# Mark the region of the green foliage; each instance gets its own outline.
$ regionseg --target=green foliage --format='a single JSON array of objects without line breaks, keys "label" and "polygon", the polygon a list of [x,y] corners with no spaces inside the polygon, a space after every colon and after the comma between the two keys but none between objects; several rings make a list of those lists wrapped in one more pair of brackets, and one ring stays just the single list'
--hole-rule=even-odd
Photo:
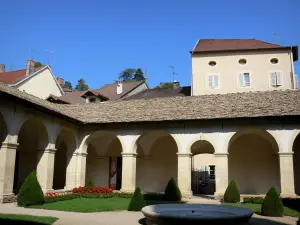
[{"label": "green foliage", "polygon": [[160,82],[160,84],[154,88],[167,88],[172,89],[173,87],[173,83],[171,82]]},{"label": "green foliage", "polygon": [[159,201],[163,201],[164,199],[164,194],[158,193],[145,193],[144,195],[144,199],[147,200]]},{"label": "green foliage", "polygon": [[36,173],[34,170],[26,179],[23,184],[18,194],[17,199],[18,206],[26,206],[43,204],[44,202],[44,195],[39,183],[37,179]]},{"label": "green foliage", "polygon": [[296,210],[300,212],[300,198],[282,198],[283,205],[286,207]]},{"label": "green foliage", "polygon": [[233,179],[229,184],[225,192],[224,197],[224,202],[232,203],[236,203],[240,202],[240,194],[235,181]]},{"label": "green foliage", "polygon": [[144,74],[142,70],[143,69],[138,68],[135,73],[134,76],[134,80],[139,81],[144,81],[145,79]]},{"label": "green foliage", "polygon": [[271,187],[267,193],[263,203],[262,206],[261,211],[262,215],[267,216],[275,217],[279,217],[283,216],[283,210],[284,210],[282,201],[278,193],[274,187]]},{"label": "green foliage", "polygon": [[97,186],[95,185],[95,181],[91,180],[89,180],[86,186],[90,188]]},{"label": "green foliage", "polygon": [[119,80],[124,82],[133,80],[134,78],[134,76],[137,70],[133,68],[126,68],[128,69],[124,69],[119,75]]},{"label": "green foliage", "polygon": [[89,89],[89,88],[84,79],[82,79],[82,78],[78,80],[78,84],[75,86],[75,90],[80,91],[84,91]]},{"label": "green foliage", "polygon": [[51,196],[46,196],[44,197],[45,203],[50,203],[60,201],[70,200],[73,199],[82,197],[78,194],[63,194],[65,195]]},{"label": "green foliage", "polygon": [[66,81],[63,86],[63,88],[67,88],[71,90],[73,90],[73,88],[71,82],[67,81]]},{"label": "green foliage", "polygon": [[181,201],[182,196],[181,193],[181,192],[174,179],[172,178],[171,178],[167,185],[166,189],[165,190],[164,196],[164,200],[169,201]]},{"label": "green foliage", "polygon": [[43,67],[44,65],[40,62],[35,62],[34,64],[34,68]]},{"label": "green foliage", "polygon": [[243,203],[247,204],[245,203],[258,204],[262,204],[264,200],[264,198],[262,197],[247,197],[243,198]]},{"label": "green foliage", "polygon": [[137,187],[131,200],[128,207],[128,211],[140,211],[145,205],[146,207],[146,203],[139,187]]}]

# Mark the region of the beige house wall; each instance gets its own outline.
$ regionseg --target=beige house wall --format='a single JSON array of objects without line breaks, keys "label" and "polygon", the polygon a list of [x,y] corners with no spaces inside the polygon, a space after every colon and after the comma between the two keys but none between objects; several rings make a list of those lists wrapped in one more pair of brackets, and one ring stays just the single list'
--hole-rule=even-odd
[{"label": "beige house wall", "polygon": [[196,169],[205,169],[209,171],[209,166],[211,165],[215,165],[216,163],[215,155],[214,154],[202,153],[204,154],[200,154],[193,156],[193,167]]},{"label": "beige house wall", "polygon": [[[224,53],[196,54],[192,55],[192,95],[217,94],[222,94],[240,92],[276,90],[294,89],[294,78],[293,63],[290,50],[273,50],[271,51],[250,51],[246,52]],[[283,74],[283,85],[279,87],[272,87],[270,84],[270,72],[274,72],[280,70]],[[242,72],[250,73],[250,87],[239,87],[238,74]],[[211,89],[208,85],[208,74],[219,74],[219,88]],[[279,60],[278,64],[274,64],[270,63],[270,59],[275,58]],[[246,59],[247,63],[244,65],[239,64],[239,59]],[[216,61],[216,66],[209,66],[209,61]],[[293,76],[290,75],[292,71]]]},{"label": "beige house wall", "polygon": [[38,75],[33,76],[29,79],[26,80],[16,87],[20,90],[38,97],[44,99],[46,99],[51,94],[59,97],[63,95],[62,94],[55,80],[55,77],[53,77],[49,69],[44,69],[44,70],[37,74]]}]

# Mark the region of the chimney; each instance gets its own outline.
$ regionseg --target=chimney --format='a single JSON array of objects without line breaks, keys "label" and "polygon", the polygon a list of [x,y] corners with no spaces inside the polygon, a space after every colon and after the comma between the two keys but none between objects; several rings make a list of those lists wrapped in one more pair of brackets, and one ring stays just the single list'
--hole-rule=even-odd
[{"label": "chimney", "polygon": [[118,81],[117,84],[117,95],[121,94],[123,91],[123,87],[122,86],[123,84],[122,83]]},{"label": "chimney", "polygon": [[0,64],[0,73],[6,72],[5,71],[5,64]]},{"label": "chimney", "polygon": [[174,80],[173,85],[173,89],[179,88],[180,87],[180,83],[178,81]]},{"label": "chimney", "polygon": [[58,84],[61,86],[65,85],[64,84],[64,79],[62,77],[58,77],[57,80]]},{"label": "chimney", "polygon": [[26,72],[26,76],[27,76],[33,73],[34,71],[34,64],[35,64],[34,60],[29,59],[28,61],[27,59]]}]

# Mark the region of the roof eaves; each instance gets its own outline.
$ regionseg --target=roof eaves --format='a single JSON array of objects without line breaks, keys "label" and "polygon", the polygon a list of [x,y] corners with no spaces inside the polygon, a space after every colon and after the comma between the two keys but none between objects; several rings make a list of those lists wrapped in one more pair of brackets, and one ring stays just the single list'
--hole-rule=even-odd
[{"label": "roof eaves", "polygon": [[40,69],[36,71],[28,76],[25,76],[24,79],[18,81],[18,82],[11,84],[8,85],[11,87],[17,87],[27,80],[36,75],[48,67],[46,66],[45,66]]}]

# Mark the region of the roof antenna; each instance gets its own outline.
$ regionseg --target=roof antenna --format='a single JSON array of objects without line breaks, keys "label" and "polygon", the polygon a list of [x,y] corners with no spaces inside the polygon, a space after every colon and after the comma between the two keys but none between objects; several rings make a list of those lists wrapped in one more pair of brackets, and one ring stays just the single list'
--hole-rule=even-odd
[{"label": "roof antenna", "polygon": [[175,75],[179,75],[174,71],[174,66],[170,65],[170,67],[172,70],[172,75],[173,79],[172,81],[174,84],[175,80]]},{"label": "roof antenna", "polygon": [[30,46],[28,52],[29,50],[29,55],[30,59],[34,60],[32,59],[34,59],[33,51],[31,47]]},{"label": "roof antenna", "polygon": [[273,35],[274,35],[276,40],[276,44],[280,45],[279,44],[279,38],[277,34],[278,33],[273,33]]},{"label": "roof antenna", "polygon": [[50,67],[51,54],[55,53],[54,52],[53,50],[45,50],[43,51],[48,52],[48,63],[47,63]]}]

